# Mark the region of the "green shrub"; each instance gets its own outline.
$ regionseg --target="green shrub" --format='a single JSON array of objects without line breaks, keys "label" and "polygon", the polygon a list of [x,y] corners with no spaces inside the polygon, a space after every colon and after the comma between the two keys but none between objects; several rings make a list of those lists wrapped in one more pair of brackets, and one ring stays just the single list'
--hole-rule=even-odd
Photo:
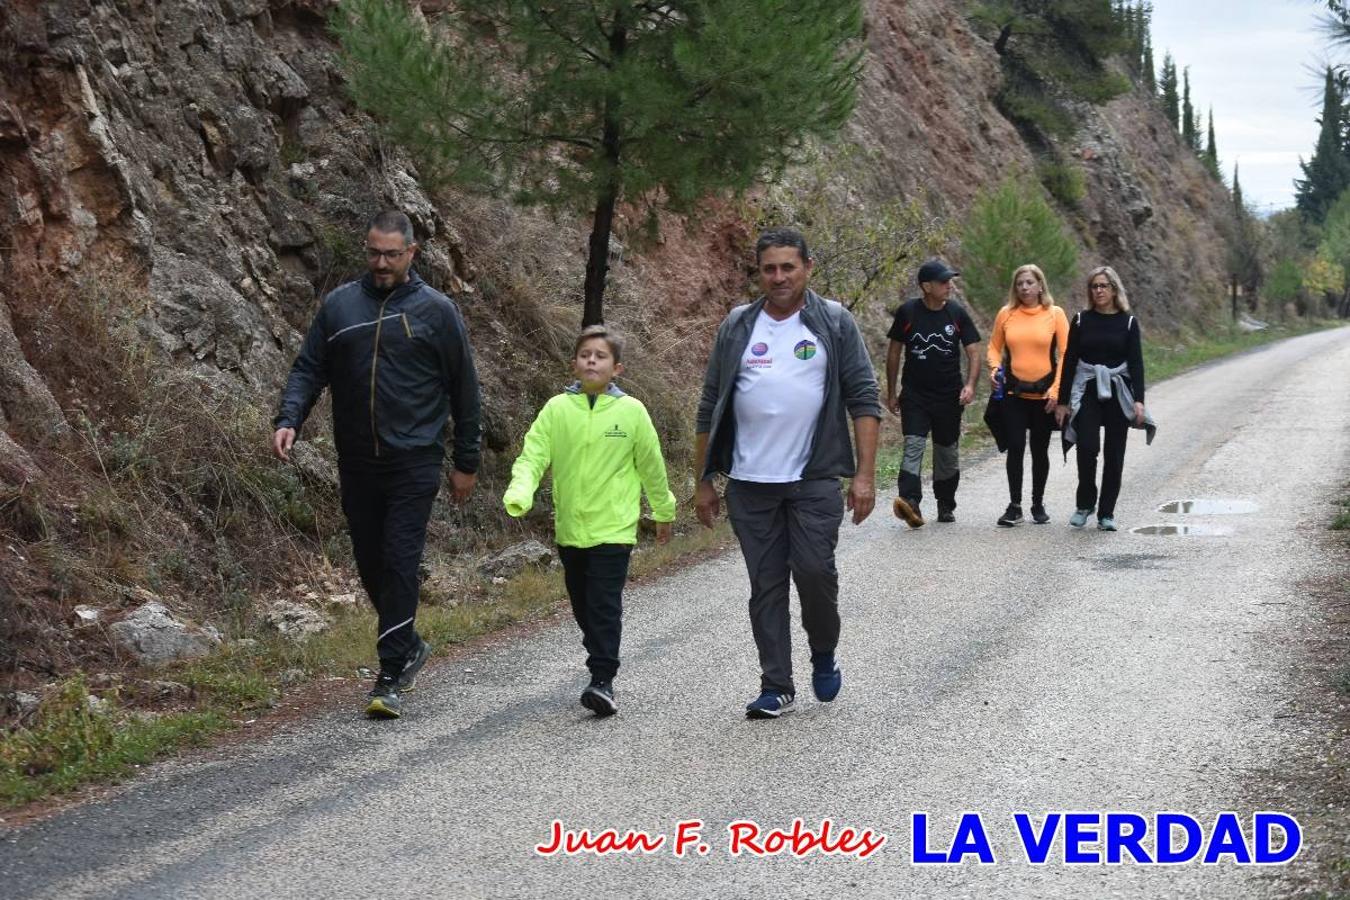
[{"label": "green shrub", "polygon": [[1036,264],[1044,271],[1052,292],[1064,294],[1077,269],[1077,250],[1061,218],[1046,201],[1038,187],[1024,179],[1009,178],[996,188],[980,193],[963,228],[960,254],[965,284],[971,301],[992,312],[1005,301],[1013,272],[1022,264]]},{"label": "green shrub", "polygon": [[1057,159],[1051,159],[1040,162],[1037,167],[1037,177],[1049,193],[1066,208],[1076,209],[1086,195],[1085,179],[1081,169],[1075,164]]}]

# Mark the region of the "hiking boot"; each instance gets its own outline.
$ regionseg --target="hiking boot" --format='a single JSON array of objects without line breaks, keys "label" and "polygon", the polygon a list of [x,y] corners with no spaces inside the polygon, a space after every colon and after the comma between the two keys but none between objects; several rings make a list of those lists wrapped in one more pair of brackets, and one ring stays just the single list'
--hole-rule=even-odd
[{"label": "hiking boot", "polygon": [[403,668],[397,679],[396,688],[399,692],[409,692],[415,689],[416,676],[432,654],[432,648],[430,644],[419,638],[419,645],[408,655]]},{"label": "hiking boot", "polygon": [[912,528],[917,528],[924,525],[925,521],[920,510],[919,501],[912,501],[897,496],[893,502],[893,511],[896,517],[902,519]]},{"label": "hiking boot", "polygon": [[397,677],[389,673],[381,672],[368,696],[366,712],[371,718],[394,719],[401,717],[401,701],[397,689]]},{"label": "hiking boot", "polygon": [[1014,504],[1010,503],[1002,516],[997,521],[998,525],[1004,527],[1012,527],[1023,520],[1022,507],[1018,504]]},{"label": "hiking boot", "polygon": [[954,509],[954,505],[950,505],[939,503],[938,508],[937,521],[940,523],[951,523],[955,522]]},{"label": "hiking boot", "polygon": [[773,691],[763,691],[760,696],[746,706],[747,719],[775,719],[793,706],[794,696]]},{"label": "hiking boot", "polygon": [[1069,526],[1076,528],[1080,528],[1084,527],[1093,511],[1092,509],[1076,509],[1069,519]]},{"label": "hiking boot", "polygon": [[833,654],[827,654],[813,661],[812,689],[817,699],[822,702],[831,702],[836,698],[842,686],[842,673]]},{"label": "hiking boot", "polygon": [[1117,525],[1113,516],[1107,516],[1103,517],[1099,516],[1097,526],[1099,530],[1113,532],[1117,531]]},{"label": "hiking boot", "polygon": [[1043,504],[1033,504],[1031,507],[1031,514],[1033,522],[1037,524],[1045,524],[1049,522],[1050,518]]},{"label": "hiking boot", "polygon": [[614,697],[612,682],[608,681],[593,680],[583,692],[580,698],[581,705],[594,712],[597,717],[606,717],[617,713],[617,704]]}]

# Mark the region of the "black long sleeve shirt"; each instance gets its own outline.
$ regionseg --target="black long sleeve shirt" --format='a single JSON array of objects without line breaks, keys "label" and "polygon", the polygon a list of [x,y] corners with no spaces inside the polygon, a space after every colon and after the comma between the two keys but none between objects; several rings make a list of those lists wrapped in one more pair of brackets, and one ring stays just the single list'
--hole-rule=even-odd
[{"label": "black long sleeve shirt", "polygon": [[1094,310],[1085,310],[1071,318],[1064,364],[1064,376],[1061,380],[1058,403],[1068,405],[1077,365],[1080,360],[1089,364],[1113,367],[1127,363],[1131,394],[1137,402],[1144,402],[1145,382],[1140,329],[1137,318],[1127,313],[1102,314]]}]

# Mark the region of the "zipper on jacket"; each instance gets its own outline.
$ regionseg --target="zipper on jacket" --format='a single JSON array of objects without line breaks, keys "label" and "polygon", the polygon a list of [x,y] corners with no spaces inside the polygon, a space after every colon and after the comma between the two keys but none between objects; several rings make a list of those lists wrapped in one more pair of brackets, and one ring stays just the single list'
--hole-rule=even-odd
[{"label": "zipper on jacket", "polygon": [[376,401],[376,377],[381,333],[382,329],[383,315],[388,299],[387,297],[380,305],[378,313],[372,355],[372,360],[370,382],[370,419],[375,456],[379,457],[379,440],[376,425],[375,405]]},{"label": "zipper on jacket", "polygon": [[400,316],[406,335],[410,340],[414,337],[410,327],[406,314],[400,314]]}]

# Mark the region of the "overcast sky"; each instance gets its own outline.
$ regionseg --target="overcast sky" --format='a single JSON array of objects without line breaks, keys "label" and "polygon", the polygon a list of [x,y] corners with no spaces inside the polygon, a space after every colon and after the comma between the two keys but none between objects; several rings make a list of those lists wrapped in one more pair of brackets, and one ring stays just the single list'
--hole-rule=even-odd
[{"label": "overcast sky", "polygon": [[1317,71],[1332,55],[1316,26],[1322,5],[1312,0],[1230,0],[1221,4],[1196,0],[1154,0],[1152,31],[1156,67],[1160,72],[1164,51],[1170,49],[1179,69],[1190,66],[1191,97],[1207,123],[1210,105],[1214,111],[1217,149],[1226,179],[1231,177],[1235,160],[1240,166],[1240,180],[1246,200],[1264,213],[1293,206],[1293,178],[1300,177],[1299,158],[1307,159],[1315,147],[1323,81]]}]

